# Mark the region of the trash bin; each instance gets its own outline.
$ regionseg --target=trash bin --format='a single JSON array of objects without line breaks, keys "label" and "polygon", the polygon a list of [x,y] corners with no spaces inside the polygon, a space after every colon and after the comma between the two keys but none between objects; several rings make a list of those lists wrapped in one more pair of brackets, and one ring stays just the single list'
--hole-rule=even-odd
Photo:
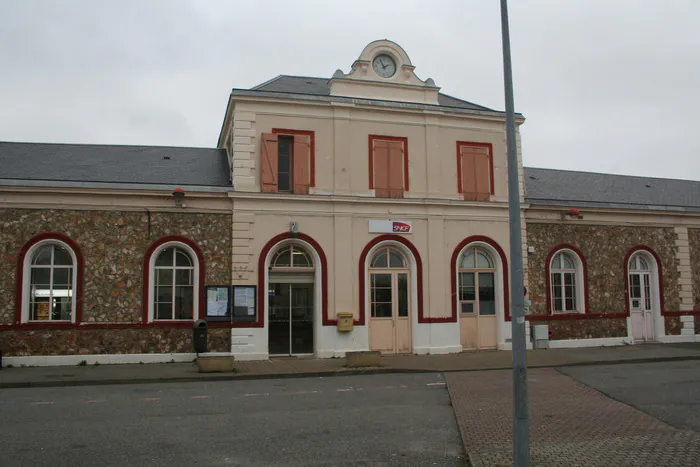
[{"label": "trash bin", "polygon": [[193,340],[194,348],[196,353],[203,353],[207,352],[207,346],[208,326],[206,321],[200,319],[194,323],[193,332]]}]

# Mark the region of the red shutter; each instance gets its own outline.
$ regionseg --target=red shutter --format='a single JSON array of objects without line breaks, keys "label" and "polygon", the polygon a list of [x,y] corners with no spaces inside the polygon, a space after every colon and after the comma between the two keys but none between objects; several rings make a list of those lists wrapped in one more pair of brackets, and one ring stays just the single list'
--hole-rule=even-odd
[{"label": "red shutter", "polygon": [[293,184],[294,182],[293,192],[297,194],[308,194],[310,185],[310,166],[311,144],[310,137],[301,135],[294,135],[293,162]]},{"label": "red shutter", "polygon": [[403,143],[399,141],[388,141],[389,153],[389,197],[394,198],[402,198],[404,189],[404,152]]},{"label": "red shutter", "polygon": [[475,174],[476,184],[477,200],[484,201],[488,201],[490,198],[490,171],[489,156],[487,150],[484,149],[475,154]]},{"label": "red shutter", "polygon": [[278,135],[270,133],[261,133],[261,192],[278,192]]},{"label": "red shutter", "polygon": [[476,181],[474,171],[475,164],[474,155],[470,147],[461,146],[461,153],[462,161],[461,166],[462,192],[463,190],[465,200],[476,200]]},{"label": "red shutter", "polygon": [[374,161],[373,165],[374,175],[373,173],[375,194],[376,197],[390,197],[390,183],[389,179],[390,175],[390,150],[388,142],[384,141],[374,141],[373,148],[373,153]]}]

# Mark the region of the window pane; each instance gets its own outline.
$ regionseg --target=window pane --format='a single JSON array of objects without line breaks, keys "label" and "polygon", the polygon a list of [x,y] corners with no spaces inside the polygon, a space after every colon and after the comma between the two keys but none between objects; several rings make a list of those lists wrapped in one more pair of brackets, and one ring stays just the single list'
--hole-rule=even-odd
[{"label": "window pane", "polygon": [[555,298],[554,303],[554,311],[563,311],[562,306],[562,299],[560,298]]},{"label": "window pane", "polygon": [[570,255],[563,253],[562,254],[562,262],[563,268],[568,269],[573,269],[575,268],[575,264],[573,260]]},{"label": "window pane", "polygon": [[70,320],[71,316],[71,297],[61,297],[59,298],[54,298],[54,308],[52,312],[52,320]]},{"label": "window pane", "polygon": [[387,250],[382,250],[376,254],[373,259],[371,265],[371,267],[378,268],[384,268],[388,267]]},{"label": "window pane", "polygon": [[185,285],[193,285],[192,277],[193,275],[193,270],[189,269],[182,269],[180,270],[176,270],[175,275],[176,285],[182,286]]},{"label": "window pane", "polygon": [[480,299],[479,306],[479,313],[480,315],[491,316],[495,315],[495,302],[493,301],[481,301]]},{"label": "window pane", "polygon": [[60,286],[58,285],[67,286],[71,285],[72,273],[72,268],[54,268],[53,271],[54,276],[53,279],[54,286]]},{"label": "window pane", "polygon": [[463,287],[461,288],[460,289],[460,300],[465,301],[474,301],[476,298],[475,287]]},{"label": "window pane", "polygon": [[157,287],[156,294],[156,301],[159,302],[170,303],[172,300],[172,286],[161,286]]},{"label": "window pane", "polygon": [[479,273],[479,311],[480,315],[495,315],[495,298],[494,275],[493,273]]},{"label": "window pane", "polygon": [[392,300],[392,290],[389,288],[373,288],[373,301],[378,302],[386,302],[390,303]]},{"label": "window pane", "polygon": [[291,267],[291,251],[290,247],[287,247],[280,251],[279,251],[273,261],[273,267]]},{"label": "window pane", "polygon": [[551,268],[554,269],[561,269],[561,259],[562,253],[557,253],[554,257],[552,263]]},{"label": "window pane", "polygon": [[155,263],[155,266],[173,266],[173,260],[174,248],[170,247],[163,250],[158,256]]},{"label": "window pane", "polygon": [[461,274],[460,272],[460,285],[464,287],[472,287],[476,284],[474,282],[475,278],[475,274],[473,273],[466,273],[462,272]]},{"label": "window pane", "polygon": [[32,264],[41,265],[51,265],[51,253],[53,246],[47,245],[48,246],[41,247],[35,254],[33,259]]},{"label": "window pane", "polygon": [[156,303],[156,319],[172,319],[172,304],[169,302],[165,303]]},{"label": "window pane", "polygon": [[402,255],[396,251],[391,250],[393,251],[390,251],[390,267],[395,268],[401,268],[405,267],[404,259]]},{"label": "window pane", "polygon": [[302,250],[295,248],[293,251],[293,265],[296,267],[312,267],[312,264],[310,258],[306,252]]},{"label": "window pane", "polygon": [[46,285],[47,289],[50,282],[50,268],[35,268],[37,267],[31,269],[31,285]]},{"label": "window pane", "polygon": [[647,273],[644,276],[644,281],[645,303],[645,309],[650,310],[651,310],[651,303],[650,282],[650,277]]},{"label": "window pane", "polygon": [[278,191],[290,191],[290,175],[287,173],[279,173],[278,176]]},{"label": "window pane", "polygon": [[471,249],[464,253],[461,264],[462,269],[463,268],[474,268],[475,266],[475,262],[474,251],[475,250]]},{"label": "window pane", "polygon": [[378,287],[391,288],[391,274],[372,274],[372,287]]},{"label": "window pane", "polygon": [[639,268],[644,270],[648,270],[649,268],[648,264],[646,260],[643,256],[639,255],[637,256],[638,260]]},{"label": "window pane", "polygon": [[183,286],[185,287],[176,287],[175,306],[175,319],[192,319],[193,313],[193,287]]},{"label": "window pane", "polygon": [[379,318],[388,318],[392,317],[392,305],[389,303],[376,303],[372,305],[372,316]]},{"label": "window pane", "polygon": [[560,286],[561,284],[561,274],[557,273],[553,273],[551,274],[552,284],[555,286]]},{"label": "window pane", "polygon": [[278,169],[279,173],[283,173],[288,174],[290,171],[290,159],[288,155],[286,154],[280,154],[279,158],[278,159]]},{"label": "window pane", "polygon": [[156,285],[172,285],[173,275],[173,269],[156,269]]},{"label": "window pane", "polygon": [[179,248],[176,252],[176,266],[185,267],[192,267],[192,262],[190,256],[184,251],[180,249]]},{"label": "window pane", "polygon": [[633,298],[641,298],[641,292],[640,279],[638,274],[633,274],[629,276],[630,288],[630,296]]},{"label": "window pane", "polygon": [[479,251],[477,257],[477,267],[480,268],[492,268],[493,266],[490,258],[485,252]]},{"label": "window pane", "polygon": [[572,273],[565,273],[564,276],[564,285],[569,286],[574,284],[575,283],[574,278],[574,274]]},{"label": "window pane", "polygon": [[576,310],[574,298],[572,297],[567,296],[567,297],[565,301],[566,307],[566,311],[574,311]]},{"label": "window pane", "polygon": [[398,312],[400,317],[408,317],[408,279],[407,274],[398,274],[398,304],[399,308]]},{"label": "window pane", "polygon": [[49,310],[49,298],[37,298],[31,305],[31,314],[30,319],[42,321],[50,319]]},{"label": "window pane", "polygon": [[72,265],[72,259],[70,253],[64,248],[60,246],[54,246],[54,265]]},{"label": "window pane", "polygon": [[474,304],[472,303],[461,303],[461,313],[468,314],[470,314],[474,312]]}]

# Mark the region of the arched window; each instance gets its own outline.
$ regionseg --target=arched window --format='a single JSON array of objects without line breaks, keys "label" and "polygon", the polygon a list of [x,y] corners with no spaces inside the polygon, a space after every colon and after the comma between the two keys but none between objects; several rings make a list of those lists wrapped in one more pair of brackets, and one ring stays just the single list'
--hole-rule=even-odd
[{"label": "arched window", "polygon": [[403,254],[395,248],[390,246],[388,247],[383,247],[377,250],[374,255],[370,264],[370,268],[406,268],[407,266],[406,260]]},{"label": "arched window", "polygon": [[288,246],[283,247],[275,253],[270,263],[270,267],[274,269],[313,269],[313,262],[308,252],[300,247],[293,244],[286,245]]},{"label": "arched window", "polygon": [[496,270],[491,255],[483,248],[477,246],[466,249],[459,261],[459,292],[460,310],[463,315],[476,314],[482,316],[492,316],[496,314],[495,299],[495,274]]},{"label": "arched window", "polygon": [[38,242],[29,248],[24,258],[23,273],[22,322],[76,322],[78,260],[76,254],[68,244],[57,239],[47,239]]},{"label": "arched window", "polygon": [[554,254],[550,264],[551,305],[553,313],[582,313],[585,309],[584,299],[583,272],[581,260],[577,254],[570,250],[561,250]]}]

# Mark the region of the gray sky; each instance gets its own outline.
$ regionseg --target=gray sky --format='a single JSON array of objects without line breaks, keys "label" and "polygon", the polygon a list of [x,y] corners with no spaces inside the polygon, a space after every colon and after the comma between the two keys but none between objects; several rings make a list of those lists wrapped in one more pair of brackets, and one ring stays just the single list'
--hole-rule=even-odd
[{"label": "gray sky", "polygon": [[[0,140],[14,141],[201,146],[215,146],[231,87],[248,88],[281,74],[330,77],[338,67],[347,72],[367,42],[381,38],[393,39],[406,49],[421,79],[432,77],[444,93],[503,110],[499,0],[297,1],[114,1],[76,0],[72,1],[0,0]],[[529,119],[522,128],[525,165],[531,166],[693,179],[700,180],[700,146],[697,111],[700,106],[700,35],[697,30],[700,2],[693,0],[509,0],[516,108]]]}]

